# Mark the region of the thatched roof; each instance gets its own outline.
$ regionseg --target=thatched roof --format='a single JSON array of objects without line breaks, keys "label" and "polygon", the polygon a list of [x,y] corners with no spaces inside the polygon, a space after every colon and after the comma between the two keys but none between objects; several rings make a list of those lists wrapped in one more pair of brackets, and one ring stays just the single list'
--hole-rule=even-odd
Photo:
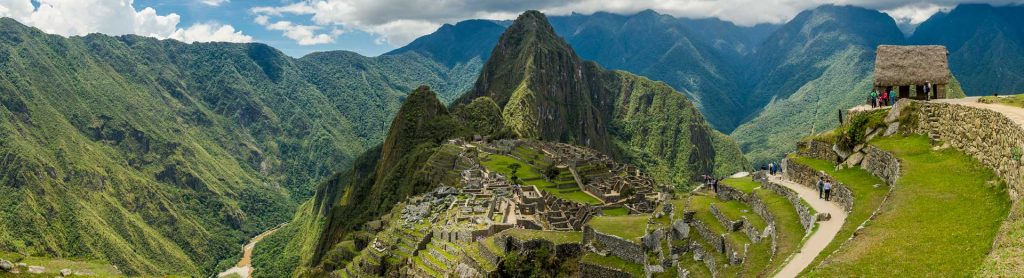
[{"label": "thatched roof", "polygon": [[874,74],[876,86],[922,85],[929,81],[933,84],[948,84],[951,75],[948,64],[948,50],[943,46],[934,45],[920,46],[909,46],[879,45],[876,51],[875,70]]}]

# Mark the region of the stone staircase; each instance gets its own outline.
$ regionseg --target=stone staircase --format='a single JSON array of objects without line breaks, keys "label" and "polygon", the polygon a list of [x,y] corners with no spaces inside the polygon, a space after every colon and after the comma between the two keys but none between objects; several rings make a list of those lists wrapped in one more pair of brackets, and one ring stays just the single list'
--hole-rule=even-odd
[{"label": "stone staircase", "polygon": [[939,142],[941,138],[937,131],[941,127],[940,118],[937,111],[933,107],[929,105],[924,105],[922,109],[923,109],[927,117],[926,121],[927,127],[920,127],[923,128],[927,128],[928,134],[929,139],[933,144]]}]

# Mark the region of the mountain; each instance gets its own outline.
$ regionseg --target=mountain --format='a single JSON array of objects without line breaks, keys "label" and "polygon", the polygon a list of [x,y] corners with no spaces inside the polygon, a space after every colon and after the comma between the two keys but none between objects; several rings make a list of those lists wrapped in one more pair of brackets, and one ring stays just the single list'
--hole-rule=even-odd
[{"label": "mountain", "polygon": [[[349,170],[323,183],[307,213],[299,211],[292,223],[323,223],[298,227],[287,233],[292,239],[279,236],[261,252],[286,255],[255,262],[277,272],[298,265],[300,274],[315,274],[339,267],[340,246],[358,239],[360,226],[389,212],[392,206],[410,196],[426,192],[440,185],[457,183],[461,167],[456,153],[440,144],[450,138],[469,138],[472,134],[494,139],[513,137],[570,143],[589,147],[649,170],[658,181],[685,186],[698,175],[712,172],[722,175],[744,169],[746,164],[735,143],[709,126],[694,106],[681,94],[665,84],[620,71],[607,71],[594,63],[581,60],[565,42],[555,34],[544,15],[533,10],[521,15],[502,35],[483,68],[473,89],[457,100],[449,112],[428,88],[420,87],[408,97],[396,116],[384,144],[379,148],[371,150]],[[313,250],[310,255],[287,250]],[[309,247],[296,247],[311,242],[317,242]]]},{"label": "mountain", "polygon": [[289,219],[297,203],[310,197],[320,180],[354,161],[360,153],[378,144],[385,136],[388,122],[410,90],[423,83],[437,87],[450,96],[469,87],[457,81],[476,70],[446,66],[413,52],[369,58],[342,51],[316,53],[296,60],[264,44],[200,43],[191,44],[129,35],[114,37],[97,34],[67,38],[47,34],[6,18],[0,20],[0,101],[0,219],[0,249],[41,256],[82,258],[110,262],[127,274],[204,276],[237,261],[237,250],[249,237]]},{"label": "mountain", "polygon": [[752,27],[742,27],[716,19],[697,19],[677,18],[648,10],[632,15],[620,15],[600,12],[592,15],[573,15],[551,17],[552,26],[583,58],[592,60],[605,67],[624,70],[656,80],[664,81],[675,89],[684,93],[699,107],[710,123],[718,129],[727,132],[737,127],[750,110],[743,106],[746,84],[743,75],[747,55],[753,54],[763,38],[778,26],[772,25],[760,25]]},{"label": "mountain", "polygon": [[407,45],[389,52],[384,55],[393,55],[412,52],[420,53],[435,61],[451,67],[461,63],[476,60],[480,63],[487,60],[494,44],[506,27],[487,20],[465,20],[454,25],[448,24],[444,25],[434,32],[416,39]]},{"label": "mountain", "polygon": [[769,37],[761,46],[751,74],[757,83],[747,100],[747,107],[762,107],[761,111],[748,120],[731,134],[740,144],[748,158],[759,164],[779,159],[803,136],[824,130],[834,126],[838,123],[838,111],[863,103],[865,97],[871,89],[875,47],[880,44],[900,44],[903,40],[903,36],[892,18],[880,12],[856,7],[825,5],[812,10],[802,12]]},{"label": "mountain", "polygon": [[970,96],[989,95],[994,93],[1007,94],[1024,92],[1024,73],[1019,69],[1024,68],[1024,30],[1024,6],[1013,6],[995,7],[985,4],[962,4],[947,13],[937,13],[919,26],[908,41],[913,44],[933,44],[944,45],[948,48],[951,71],[962,83],[964,91]]}]

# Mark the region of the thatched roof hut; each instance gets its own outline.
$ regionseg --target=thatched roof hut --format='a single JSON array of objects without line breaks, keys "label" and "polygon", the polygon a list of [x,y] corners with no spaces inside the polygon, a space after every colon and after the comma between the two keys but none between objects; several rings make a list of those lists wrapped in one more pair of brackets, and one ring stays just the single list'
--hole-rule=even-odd
[{"label": "thatched roof hut", "polygon": [[[874,85],[876,89],[896,89],[901,97],[911,97],[922,99],[939,98],[945,98],[945,87],[950,81],[952,75],[949,69],[948,58],[948,50],[943,46],[936,45],[912,46],[880,45],[876,51],[876,56],[874,74]],[[929,94],[918,93],[925,91],[924,87],[929,82],[932,86],[927,89]],[[916,93],[911,96],[911,91]]]},{"label": "thatched roof hut", "polygon": [[876,52],[875,69],[875,86],[882,86],[922,85],[929,81],[933,84],[949,84],[950,72],[948,62],[948,50],[943,46],[934,45],[920,46],[909,46],[879,45]]}]

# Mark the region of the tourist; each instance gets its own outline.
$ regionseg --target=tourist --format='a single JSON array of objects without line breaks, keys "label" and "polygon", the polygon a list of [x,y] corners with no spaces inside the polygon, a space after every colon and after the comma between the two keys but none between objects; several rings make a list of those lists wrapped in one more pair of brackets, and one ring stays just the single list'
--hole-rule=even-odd
[{"label": "tourist", "polygon": [[769,176],[770,175],[774,175],[775,173],[774,163],[772,162],[771,161],[768,165]]},{"label": "tourist", "polygon": [[880,100],[881,106],[888,106],[888,100],[890,93],[889,91],[883,91],[882,96],[881,94]]},{"label": "tourist", "polygon": [[931,86],[930,81],[926,81],[926,84],[924,88],[923,87],[923,91],[925,94],[927,99],[930,100],[931,100],[932,96],[931,95]]},{"label": "tourist", "polygon": [[819,199],[823,199],[824,198],[823,191],[824,182],[823,177],[819,176],[818,182],[817,183],[817,187],[819,195]]},{"label": "tourist", "polygon": [[870,94],[870,103],[874,109],[878,107],[878,95],[877,90],[874,90],[874,88]]},{"label": "tourist", "polygon": [[830,201],[831,200],[831,196],[832,182],[830,179],[826,179],[823,186],[824,192],[824,198],[826,201]]},{"label": "tourist", "polygon": [[898,100],[898,94],[890,94],[891,104],[891,105],[895,105]]},{"label": "tourist", "polygon": [[713,190],[717,195],[718,191],[718,180],[717,178],[712,180],[712,186]]}]

